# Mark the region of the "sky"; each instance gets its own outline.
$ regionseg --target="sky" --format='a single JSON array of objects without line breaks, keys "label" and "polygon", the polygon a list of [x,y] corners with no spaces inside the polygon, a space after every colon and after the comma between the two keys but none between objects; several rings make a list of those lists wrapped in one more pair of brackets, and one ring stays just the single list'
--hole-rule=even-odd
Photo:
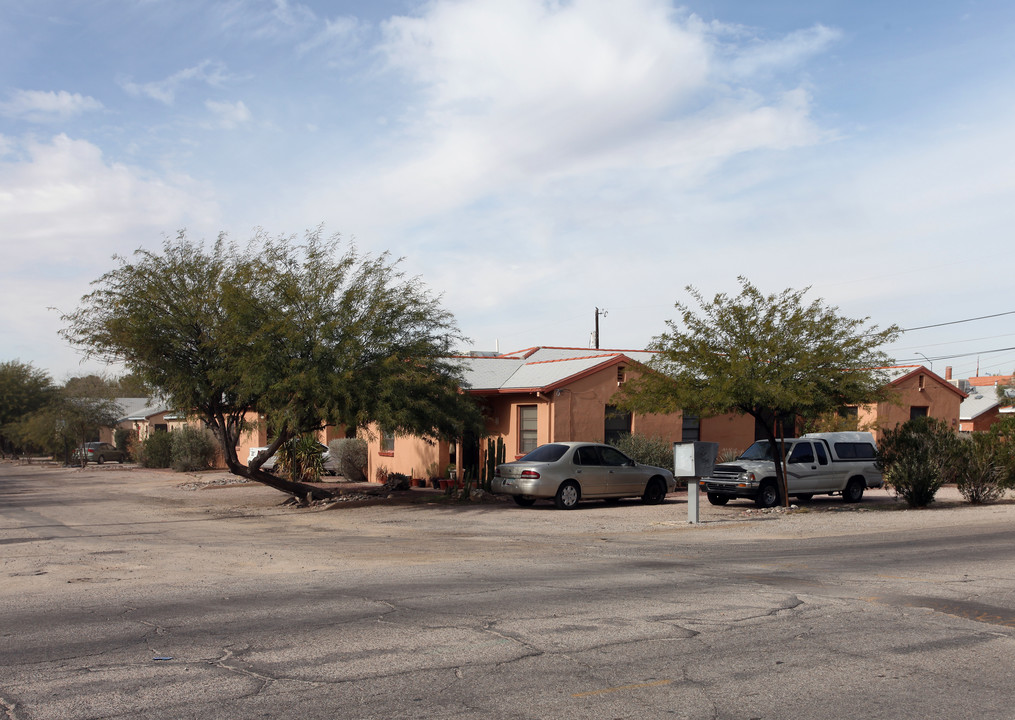
[{"label": "sky", "polygon": [[693,0],[379,0],[302,2],[279,0],[37,0],[27,3],[0,1],[0,359],[30,362],[59,381],[91,372],[119,373],[85,358],[59,337],[62,313],[72,312],[95,279],[137,248],[155,249],[180,231],[210,242],[222,231],[242,244],[260,228],[272,234],[301,234],[320,225],[368,254],[389,251],[442,298],[475,349],[509,351],[537,345],[588,347],[598,309],[601,347],[642,350],[664,331],[693,286],[706,297],[737,293],[741,275],[766,293],[802,288],[846,315],[908,330],[886,351],[897,360],[964,377],[1015,370],[1015,299],[1005,267],[1015,221],[1015,9],[1010,0],[811,0]]}]

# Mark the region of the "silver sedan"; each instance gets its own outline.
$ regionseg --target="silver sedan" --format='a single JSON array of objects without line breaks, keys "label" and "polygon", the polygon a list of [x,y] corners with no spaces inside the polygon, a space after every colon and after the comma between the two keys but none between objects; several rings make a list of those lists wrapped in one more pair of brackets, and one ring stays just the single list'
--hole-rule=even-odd
[{"label": "silver sedan", "polygon": [[524,507],[530,506],[538,499],[553,499],[559,509],[572,509],[582,499],[610,499],[639,496],[646,504],[662,503],[667,493],[674,491],[676,484],[672,472],[662,468],[639,464],[612,446],[598,443],[578,442],[561,442],[542,445],[519,460],[499,465],[496,469],[492,483],[492,492],[511,495],[517,504]]}]

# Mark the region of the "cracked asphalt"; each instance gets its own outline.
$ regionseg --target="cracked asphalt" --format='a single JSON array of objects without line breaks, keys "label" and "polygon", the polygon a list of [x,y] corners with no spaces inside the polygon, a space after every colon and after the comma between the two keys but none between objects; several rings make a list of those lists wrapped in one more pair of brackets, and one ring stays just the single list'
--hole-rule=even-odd
[{"label": "cracked asphalt", "polygon": [[746,504],[704,508],[701,525],[687,524],[685,495],[675,493],[661,506],[590,503],[569,512],[497,502],[471,505],[407,502],[311,510],[280,506],[284,496],[256,485],[200,487],[201,478],[115,466],[78,470],[0,463],[0,717],[16,720],[126,718],[723,718],[1015,718],[1015,693],[1009,678],[1015,659],[1015,502],[968,508],[946,489],[936,509],[903,512],[884,492],[853,508],[830,498],[817,499],[804,511],[785,514],[748,513]]}]

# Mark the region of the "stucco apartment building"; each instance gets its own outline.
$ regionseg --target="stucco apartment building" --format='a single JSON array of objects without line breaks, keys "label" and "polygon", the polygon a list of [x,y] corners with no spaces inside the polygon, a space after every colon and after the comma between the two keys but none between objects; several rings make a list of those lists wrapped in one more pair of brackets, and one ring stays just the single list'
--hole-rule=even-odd
[{"label": "stucco apartment building", "polygon": [[[698,419],[679,412],[666,415],[619,413],[613,400],[623,385],[643,371],[639,366],[649,361],[654,353],[643,351],[553,347],[533,347],[515,352],[476,354],[462,358],[465,373],[463,388],[480,402],[487,420],[485,436],[504,439],[507,460],[517,459],[543,443],[577,440],[609,442],[624,433],[637,433],[674,442],[685,440],[712,440],[724,447],[746,448],[755,440],[753,419],[734,416]],[[467,438],[460,442],[429,445],[417,437],[385,434],[382,428],[372,427],[365,434],[369,448],[368,477],[374,478],[378,468],[423,477],[430,474],[429,467],[442,471],[452,463],[459,474],[467,467],[479,467],[486,439]]]}]

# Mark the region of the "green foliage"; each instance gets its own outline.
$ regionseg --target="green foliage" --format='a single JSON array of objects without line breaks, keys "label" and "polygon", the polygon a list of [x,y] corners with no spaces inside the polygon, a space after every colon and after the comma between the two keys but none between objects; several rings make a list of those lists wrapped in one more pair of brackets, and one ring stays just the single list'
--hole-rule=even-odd
[{"label": "green foliage", "polygon": [[996,436],[989,433],[977,432],[960,442],[959,459],[956,484],[963,497],[972,504],[988,503],[997,500],[1003,493],[1008,474],[1005,455],[1007,450],[1000,445]]},{"label": "green foliage", "polygon": [[54,399],[56,389],[47,373],[34,367],[29,363],[25,363],[15,360],[0,363],[0,454],[20,452],[32,445],[39,447],[38,443],[25,440],[23,429],[16,425],[25,421],[30,414],[39,411]]},{"label": "green foliage", "polygon": [[332,440],[329,444],[329,450],[339,469],[339,473],[348,480],[355,482],[366,482],[366,470],[368,462],[368,446],[366,441],[360,438],[343,438]]},{"label": "green foliage", "polygon": [[[480,479],[480,489],[490,492],[492,488],[492,481],[497,466],[504,463],[506,458],[506,448],[502,437],[497,436],[496,443],[493,438],[488,438],[485,456],[485,464],[482,470],[482,475]],[[468,471],[466,475],[468,478]]]},{"label": "green foliage", "polygon": [[64,338],[96,357],[125,361],[138,378],[174,405],[196,414],[213,428],[230,471],[302,497],[312,489],[286,483],[238,460],[234,451],[247,413],[264,414],[274,431],[273,452],[294,437],[331,425],[364,426],[376,421],[389,430],[431,439],[458,437],[481,421],[472,398],[460,392],[461,368],[453,352],[463,340],[454,320],[418,278],[406,277],[389,255],[363,256],[336,236],[324,239],[319,229],[308,233],[303,241],[260,233],[242,250],[222,237],[209,249],[186,238],[167,239],[161,252],[141,249],[99,278],[76,312],[65,316]]},{"label": "green foliage", "polygon": [[636,461],[643,464],[670,469],[672,472],[674,461],[673,444],[659,437],[652,437],[635,433],[621,435],[614,444],[617,448]]},{"label": "green foliage", "polygon": [[319,482],[324,471],[323,458],[323,452],[315,436],[311,434],[305,434],[290,440],[281,446],[276,454],[276,467],[282,474],[295,482]]},{"label": "green foliage", "polygon": [[883,473],[886,484],[911,507],[925,507],[933,502],[937,492],[944,483],[956,481],[963,461],[963,449],[958,436],[941,421],[928,417],[917,417],[899,426],[885,431],[878,447],[877,464]]},{"label": "green foliage", "polygon": [[167,468],[171,466],[173,457],[173,444],[171,433],[163,431],[156,431],[139,443],[140,455],[136,460],[142,466],[148,468]]},{"label": "green foliage", "polygon": [[989,429],[988,433],[991,437],[997,454],[997,459],[1004,471],[1001,483],[1004,488],[1015,488],[1015,416],[1005,414]]},{"label": "green foliage", "polygon": [[778,294],[764,295],[746,279],[740,276],[741,293],[735,297],[719,293],[709,302],[693,286],[686,287],[698,308],[676,303],[681,321],[667,321],[668,331],[654,339],[651,347],[659,352],[649,365],[652,371],[626,382],[618,403],[628,410],[647,413],[683,412],[701,416],[740,413],[752,416],[764,427],[767,440],[776,443],[776,429],[783,421],[814,418],[843,406],[869,403],[886,397],[888,378],[885,367],[892,362],[879,348],[899,335],[896,325],[882,330],[868,324],[869,318],[853,319],[842,316],[836,307],[826,306],[820,299],[806,304],[802,298],[807,290],[785,290]]},{"label": "green foliage", "polygon": [[130,441],[133,435],[132,431],[125,428],[118,428],[113,431],[113,443],[116,448],[121,451],[129,454],[130,450]]},{"label": "green foliage", "polygon": [[212,435],[206,429],[187,425],[178,428],[168,433],[156,433],[169,435],[171,439],[171,460],[170,465],[174,471],[181,472],[197,471],[209,469],[213,466],[216,454],[216,444]]}]

